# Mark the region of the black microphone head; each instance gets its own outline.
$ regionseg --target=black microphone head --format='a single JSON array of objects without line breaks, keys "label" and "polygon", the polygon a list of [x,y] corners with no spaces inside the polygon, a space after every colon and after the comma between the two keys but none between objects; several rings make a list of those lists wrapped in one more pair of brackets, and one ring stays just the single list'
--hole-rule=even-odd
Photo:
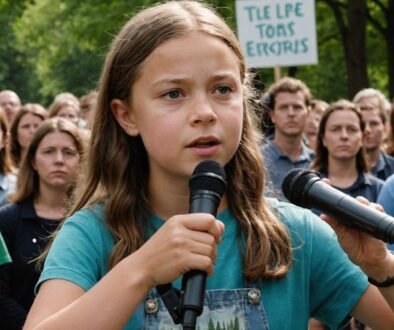
[{"label": "black microphone head", "polygon": [[300,168],[296,168],[288,172],[282,184],[282,190],[286,198],[292,203],[302,207],[308,207],[307,198],[306,192],[307,192],[306,186],[311,182],[311,179],[320,180],[320,178],[313,171]]},{"label": "black microphone head", "polygon": [[226,189],[226,176],[224,168],[217,162],[212,160],[206,160],[199,163],[196,167],[189,182],[189,187],[192,196],[196,192],[201,190],[214,192],[215,193],[222,197]]}]

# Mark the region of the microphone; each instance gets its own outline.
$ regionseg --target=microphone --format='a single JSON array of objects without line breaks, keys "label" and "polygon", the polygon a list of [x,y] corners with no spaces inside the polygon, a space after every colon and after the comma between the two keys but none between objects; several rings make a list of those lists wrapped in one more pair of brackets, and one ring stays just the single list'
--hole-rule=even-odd
[{"label": "microphone", "polygon": [[[196,167],[189,181],[190,195],[190,200],[189,213],[209,213],[216,217],[217,211],[222,197],[226,189],[226,176],[223,167],[217,162],[211,160],[207,160],[199,163]],[[206,279],[207,275],[206,272],[198,270],[191,270],[185,274],[182,280],[181,311],[183,318],[183,329],[195,329],[196,317],[202,314],[205,294]]]},{"label": "microphone", "polygon": [[374,237],[389,243],[394,243],[394,218],[384,213],[360,203],[354,198],[349,196],[321,181],[321,178],[312,171],[301,169],[292,169],[285,177],[282,185],[282,189],[285,196],[289,201],[299,206],[307,208],[315,208],[329,215],[334,217],[340,222],[346,225],[369,234]]}]

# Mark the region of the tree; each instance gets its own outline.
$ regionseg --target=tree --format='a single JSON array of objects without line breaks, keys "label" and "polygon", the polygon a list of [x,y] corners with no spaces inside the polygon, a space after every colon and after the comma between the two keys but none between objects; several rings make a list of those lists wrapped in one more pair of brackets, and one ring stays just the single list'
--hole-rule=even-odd
[{"label": "tree", "polygon": [[212,319],[210,317],[209,319],[208,326],[208,330],[215,330],[215,326]]},{"label": "tree", "polygon": [[394,98],[394,30],[394,0],[388,0],[387,5],[381,0],[373,0],[369,2],[369,10],[367,13],[367,17],[370,22],[375,29],[379,32],[384,39],[386,43],[387,53],[387,64],[388,70],[387,70],[389,82],[388,85],[388,90],[390,98]]},{"label": "tree", "polygon": [[239,330],[240,329],[239,320],[237,316],[235,319],[234,326],[234,330]]},{"label": "tree", "polygon": [[[49,104],[58,92],[69,91],[79,96],[96,87],[105,55],[113,37],[128,18],[138,9],[160,1],[158,0],[116,0],[112,1],[88,0],[81,2],[77,0],[0,0],[0,23],[6,33],[0,34],[0,89],[7,88],[13,89],[22,95],[22,101],[32,101]],[[290,68],[288,73],[293,74],[307,83],[315,96],[330,101],[346,96],[351,97],[354,92],[369,83],[385,92],[389,84],[390,95],[393,95],[394,65],[393,34],[394,0],[370,0],[366,8],[360,7],[366,0],[317,0],[316,7],[318,38],[319,64]],[[234,0],[204,0],[213,4],[225,18],[231,27],[236,28]],[[367,18],[366,31],[367,63],[363,64],[365,60],[362,42],[351,44],[357,40],[363,40],[364,23],[361,17],[361,10]],[[273,69],[260,69],[258,72],[267,86],[273,81]],[[343,23],[342,38],[337,37],[341,27],[338,20]],[[383,34],[387,48],[380,40]],[[337,8],[337,14],[339,18],[335,17],[333,8]],[[345,39],[348,46],[342,46]],[[386,72],[390,71],[390,79]]]},{"label": "tree", "polygon": [[335,17],[341,38],[345,57],[347,73],[348,87],[348,98],[351,99],[360,89],[368,87],[367,59],[366,54],[366,15],[367,9],[365,0],[348,0],[347,4],[337,0],[323,0],[332,10]]},{"label": "tree", "polygon": [[218,320],[216,326],[215,330],[221,330],[221,327],[219,322]]},{"label": "tree", "polygon": [[21,97],[22,101],[27,100],[37,101],[36,95],[36,91],[39,86],[39,83],[34,74],[29,71],[26,64],[29,57],[29,54],[19,51],[15,46],[15,36],[12,27],[12,23],[20,17],[24,11],[26,6],[27,0],[3,1],[0,0],[0,24],[3,32],[0,35],[0,90],[7,89],[14,90]]}]

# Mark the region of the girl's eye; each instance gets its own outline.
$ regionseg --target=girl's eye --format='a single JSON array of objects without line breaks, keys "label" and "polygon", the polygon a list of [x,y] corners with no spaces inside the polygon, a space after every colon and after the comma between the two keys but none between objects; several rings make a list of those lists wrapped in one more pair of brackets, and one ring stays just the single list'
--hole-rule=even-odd
[{"label": "girl's eye", "polygon": [[223,95],[227,95],[230,91],[231,93],[231,88],[228,86],[222,85],[224,86],[219,86],[216,90],[219,94]]},{"label": "girl's eye", "polygon": [[170,91],[165,94],[164,93],[165,98],[172,100],[174,99],[178,99],[181,95],[180,91],[176,90],[172,90]]}]

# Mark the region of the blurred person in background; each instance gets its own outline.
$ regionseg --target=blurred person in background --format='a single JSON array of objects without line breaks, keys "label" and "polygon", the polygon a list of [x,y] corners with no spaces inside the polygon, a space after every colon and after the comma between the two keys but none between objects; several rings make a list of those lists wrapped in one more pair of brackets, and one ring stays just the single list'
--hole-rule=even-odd
[{"label": "blurred person in background", "polygon": [[312,99],[310,103],[309,109],[309,113],[308,115],[304,132],[304,136],[307,144],[310,149],[315,150],[316,146],[317,136],[319,125],[321,118],[324,112],[328,107],[328,103],[322,100]]},{"label": "blurred person in background", "polygon": [[10,153],[9,140],[9,134],[8,121],[4,112],[0,106],[0,207],[8,203],[8,196],[13,193],[14,193],[16,185],[17,178],[15,169],[12,164]]},{"label": "blurred person in background", "polygon": [[19,97],[14,91],[8,90],[2,90],[4,91],[0,91],[0,105],[4,110],[9,124],[11,124],[15,116],[21,108],[21,101]]},{"label": "blurred person in background", "polygon": [[95,110],[97,104],[97,100],[98,92],[94,90],[87,94],[82,96],[79,101],[80,103],[80,112],[78,126],[81,128],[91,129],[92,121]]},{"label": "blurred person in background", "polygon": [[389,132],[387,142],[386,150],[387,154],[394,157],[394,100],[393,103],[391,105],[389,116]]},{"label": "blurred person in background", "polygon": [[388,110],[389,103],[385,97],[379,90],[370,88],[362,90],[355,95],[354,101],[360,108],[365,128],[363,143],[364,149],[365,147],[368,162],[371,168],[371,173],[381,179],[386,180],[390,175],[394,173],[394,158],[383,151],[389,130],[388,115],[389,111]]},{"label": "blurred person in background", "polygon": [[382,188],[379,194],[377,202],[383,207],[385,212],[390,215],[394,217],[394,174],[387,178],[387,179],[384,183]]},{"label": "blurred person in background", "polygon": [[33,103],[29,103],[24,105],[15,117],[10,129],[10,133],[11,137],[10,147],[11,155],[14,166],[18,168],[21,161],[23,155],[34,133],[37,129],[40,124],[48,117],[48,112],[39,104]]},{"label": "blurred person in background", "polygon": [[67,92],[63,92],[58,94],[54,97],[54,102],[62,100],[67,100],[77,103],[79,102],[78,96],[77,98],[73,93]]},{"label": "blurred person in background", "polygon": [[56,229],[60,222],[64,217],[67,202],[71,195],[79,172],[84,146],[78,129],[73,123],[61,118],[55,118],[44,121],[35,133],[22,161],[18,176],[17,190],[11,199],[12,203],[0,209],[0,231],[3,235],[13,263],[0,267],[0,312],[1,328],[9,330],[21,329],[34,298],[34,287],[40,275],[35,259],[42,251],[46,244],[49,237]]},{"label": "blurred person in background", "polygon": [[49,108],[49,118],[60,117],[68,120],[72,122],[76,125],[78,125],[80,110],[80,106],[78,98],[75,100],[66,94],[62,96],[57,96]]}]

